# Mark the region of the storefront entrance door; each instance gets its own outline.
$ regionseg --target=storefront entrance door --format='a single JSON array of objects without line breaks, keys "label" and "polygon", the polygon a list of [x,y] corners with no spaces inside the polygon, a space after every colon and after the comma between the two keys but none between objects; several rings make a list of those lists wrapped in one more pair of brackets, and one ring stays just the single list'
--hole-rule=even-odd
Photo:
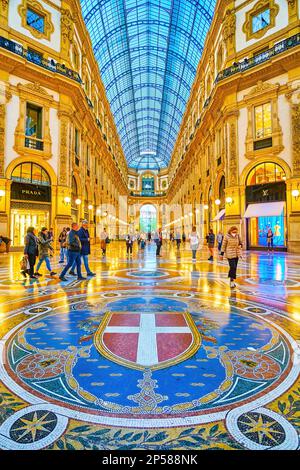
[{"label": "storefront entrance door", "polygon": [[24,239],[26,235],[27,228],[31,226],[35,227],[39,231],[43,227],[49,228],[49,210],[20,209],[11,209],[11,232],[12,246],[19,247],[24,246]]}]

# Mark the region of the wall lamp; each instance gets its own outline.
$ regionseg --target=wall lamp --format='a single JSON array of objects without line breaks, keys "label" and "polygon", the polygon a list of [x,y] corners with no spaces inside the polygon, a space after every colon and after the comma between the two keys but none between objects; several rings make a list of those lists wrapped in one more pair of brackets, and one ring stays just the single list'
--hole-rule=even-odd
[{"label": "wall lamp", "polygon": [[215,202],[215,203],[218,207],[221,203],[220,199],[216,199]]},{"label": "wall lamp", "polygon": [[80,205],[81,203],[81,199],[77,198],[75,201],[76,206],[77,205]]},{"label": "wall lamp", "polygon": [[63,198],[65,199],[63,200],[65,205],[68,206],[71,202],[71,198],[67,196]]},{"label": "wall lamp", "polygon": [[232,196],[231,198],[230,196],[226,198],[226,203],[231,206],[233,202]]},{"label": "wall lamp", "polygon": [[206,203],[204,206],[204,210],[208,210],[209,207]]},{"label": "wall lamp", "polygon": [[91,210],[93,210],[93,205],[88,205],[88,209]]},{"label": "wall lamp", "polygon": [[2,198],[3,197],[5,196],[5,190],[0,190],[0,201]]},{"label": "wall lamp", "polygon": [[300,193],[298,189],[294,189],[293,191],[292,189],[292,195],[296,201],[298,200]]}]

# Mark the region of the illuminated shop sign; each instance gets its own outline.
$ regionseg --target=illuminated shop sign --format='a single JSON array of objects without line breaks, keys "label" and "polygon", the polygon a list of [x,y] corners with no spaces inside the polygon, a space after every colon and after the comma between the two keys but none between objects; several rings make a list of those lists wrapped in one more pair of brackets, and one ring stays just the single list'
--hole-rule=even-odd
[{"label": "illuminated shop sign", "polygon": [[13,182],[11,186],[11,199],[16,200],[21,200],[43,202],[51,202],[51,187],[49,186],[36,185],[14,182]]}]

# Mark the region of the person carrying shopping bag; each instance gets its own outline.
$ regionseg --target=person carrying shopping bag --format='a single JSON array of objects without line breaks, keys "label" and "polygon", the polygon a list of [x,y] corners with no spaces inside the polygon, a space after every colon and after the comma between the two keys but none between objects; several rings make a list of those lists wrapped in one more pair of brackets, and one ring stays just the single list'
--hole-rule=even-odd
[{"label": "person carrying shopping bag", "polygon": [[28,259],[29,265],[29,269],[26,270],[21,272],[25,278],[28,273],[30,277],[32,279],[37,279],[37,278],[34,274],[34,266],[36,262],[36,258],[38,255],[38,240],[35,234],[35,228],[33,227],[28,227],[27,232],[25,239],[24,256]]}]

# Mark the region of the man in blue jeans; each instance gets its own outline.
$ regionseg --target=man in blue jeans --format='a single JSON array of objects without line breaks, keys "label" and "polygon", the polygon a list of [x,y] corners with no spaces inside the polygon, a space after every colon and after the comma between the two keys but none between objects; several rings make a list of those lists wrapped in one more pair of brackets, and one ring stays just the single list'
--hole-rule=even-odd
[{"label": "man in blue jeans", "polygon": [[[96,274],[92,272],[89,267],[88,261],[88,257],[90,253],[90,237],[88,229],[88,221],[83,219],[82,224],[82,225],[78,232],[78,236],[80,240],[81,244],[81,249],[80,254],[83,259],[87,275],[87,276],[92,277]],[[74,271],[76,264],[75,262],[74,262],[70,271],[69,274],[74,275],[76,275]]]},{"label": "man in blue jeans", "polygon": [[61,281],[67,281],[65,275],[69,269],[70,269],[74,262],[77,268],[77,272],[78,280],[87,279],[82,276],[81,269],[81,243],[78,234],[78,229],[79,229],[78,225],[75,221],[71,226],[72,228],[67,237],[68,262],[61,273],[59,277]]}]

